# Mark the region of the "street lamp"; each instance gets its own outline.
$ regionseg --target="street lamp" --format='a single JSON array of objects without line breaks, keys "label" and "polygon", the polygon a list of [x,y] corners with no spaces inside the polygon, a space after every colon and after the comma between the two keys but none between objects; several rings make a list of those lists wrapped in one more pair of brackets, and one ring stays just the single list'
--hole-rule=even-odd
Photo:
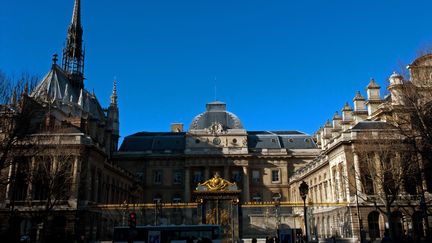
[{"label": "street lamp", "polygon": [[309,189],[309,188],[308,184],[304,181],[303,180],[299,187],[300,194],[302,199],[304,203],[304,218],[305,230],[305,234],[306,242],[308,242],[308,235],[307,218],[307,212],[306,203],[306,199]]},{"label": "street lamp", "polygon": [[281,197],[280,193],[277,193],[273,198],[275,207],[275,211],[276,227],[276,234],[279,239],[279,234],[280,220],[280,211],[279,213],[280,205],[280,201]]}]

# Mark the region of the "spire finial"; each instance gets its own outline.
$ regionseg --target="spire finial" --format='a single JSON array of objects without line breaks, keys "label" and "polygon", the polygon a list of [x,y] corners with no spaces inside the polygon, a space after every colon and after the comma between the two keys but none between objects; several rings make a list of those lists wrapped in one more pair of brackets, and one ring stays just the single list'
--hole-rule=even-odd
[{"label": "spire finial", "polygon": [[66,45],[63,49],[62,56],[62,67],[65,72],[69,74],[69,76],[72,81],[72,85],[82,89],[84,86],[83,82],[84,78],[84,54],[82,40],[83,30],[81,25],[80,8],[80,0],[75,0],[71,23],[68,30]]},{"label": "spire finial", "polygon": [[81,26],[80,15],[80,0],[75,0],[73,12],[71,23],[73,25],[77,26]]},{"label": "spire finial", "polygon": [[58,55],[59,54],[55,53],[53,55],[52,62],[53,60],[53,65],[57,64],[58,59]]},{"label": "spire finial", "polygon": [[113,85],[112,93],[111,98],[111,105],[117,105],[117,82],[116,78],[114,78]]},{"label": "spire finial", "polygon": [[214,82],[214,101],[217,101],[217,78],[215,75]]}]

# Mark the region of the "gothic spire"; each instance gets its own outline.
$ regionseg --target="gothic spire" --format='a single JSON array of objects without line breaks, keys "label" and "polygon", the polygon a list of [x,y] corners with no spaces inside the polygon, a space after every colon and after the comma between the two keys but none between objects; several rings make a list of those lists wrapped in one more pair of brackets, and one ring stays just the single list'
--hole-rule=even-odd
[{"label": "gothic spire", "polygon": [[71,23],[69,27],[67,36],[66,45],[63,50],[62,61],[62,67],[65,72],[68,73],[72,81],[73,86],[77,86],[79,88],[83,88],[84,72],[84,52],[82,44],[82,40],[83,30],[81,25],[80,6],[80,0],[75,0],[72,18]]},{"label": "gothic spire", "polygon": [[116,79],[114,79],[112,92],[111,99],[111,106],[117,106],[117,83]]},{"label": "gothic spire", "polygon": [[81,21],[80,16],[81,18],[80,9],[80,0],[75,0],[75,2],[73,12],[71,23],[76,25],[77,26],[81,26]]}]

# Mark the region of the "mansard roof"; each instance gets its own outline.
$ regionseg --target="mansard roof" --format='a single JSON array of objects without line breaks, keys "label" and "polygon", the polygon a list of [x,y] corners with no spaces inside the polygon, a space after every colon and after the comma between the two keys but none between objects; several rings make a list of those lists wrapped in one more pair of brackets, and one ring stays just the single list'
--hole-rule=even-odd
[{"label": "mansard roof", "polygon": [[[181,132],[177,133],[171,132],[139,132],[126,137],[125,138],[120,148],[120,152],[143,152],[147,151],[158,152],[183,153],[185,149],[186,132]],[[247,132],[248,142],[248,148],[253,150],[256,149],[313,149],[317,148],[311,136],[298,131],[252,131]]]},{"label": "mansard roof", "polygon": [[248,148],[251,149],[313,149],[317,147],[312,138],[312,137],[304,133],[297,131],[249,131],[248,134]]},{"label": "mansard roof", "polygon": [[141,132],[125,137],[125,138],[119,150],[123,152],[151,151],[159,152],[163,152],[168,150],[172,152],[183,152],[185,148],[185,133],[183,132],[178,133],[168,132]]}]

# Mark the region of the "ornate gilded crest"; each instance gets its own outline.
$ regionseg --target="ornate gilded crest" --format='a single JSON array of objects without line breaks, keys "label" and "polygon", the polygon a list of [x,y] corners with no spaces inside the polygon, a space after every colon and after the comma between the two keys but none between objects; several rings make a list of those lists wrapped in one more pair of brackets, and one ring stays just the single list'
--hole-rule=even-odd
[{"label": "ornate gilded crest", "polygon": [[218,173],[216,173],[212,178],[202,183],[199,183],[197,189],[199,191],[218,191],[233,190],[237,190],[237,186],[236,183],[232,183],[220,177]]}]

